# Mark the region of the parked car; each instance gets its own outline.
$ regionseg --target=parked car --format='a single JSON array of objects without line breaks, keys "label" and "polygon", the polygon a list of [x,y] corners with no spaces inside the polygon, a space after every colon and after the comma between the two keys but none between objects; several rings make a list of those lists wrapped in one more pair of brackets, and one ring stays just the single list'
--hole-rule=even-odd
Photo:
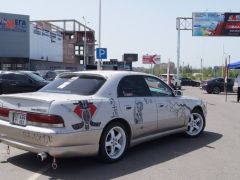
[{"label": "parked car", "polygon": [[66,70],[61,69],[57,70],[40,70],[36,72],[39,73],[45,80],[52,81],[60,74],[66,72],[70,72],[70,70]]},{"label": "parked car", "polygon": [[181,85],[184,86],[190,86],[199,87],[200,86],[200,82],[193,80],[189,78],[184,77],[182,78],[181,79]]},{"label": "parked car", "polygon": [[[218,78],[216,78],[210,79],[204,82],[203,86],[202,84],[202,89],[207,91],[207,93],[211,94],[211,93],[215,94],[219,94],[220,92],[224,92],[224,79],[220,77]],[[227,81],[227,91],[232,92],[233,90],[234,78],[229,78]]]},{"label": "parked car", "polygon": [[[169,75],[170,77],[171,84],[169,85],[174,89],[181,89],[181,78],[179,77],[175,74],[171,74]],[[167,74],[161,74],[160,77],[162,80],[166,82],[167,80]]]},{"label": "parked car", "polygon": [[175,133],[184,132],[187,136],[192,137],[198,136],[203,132],[205,125],[205,119],[207,111],[206,105],[202,100],[194,98],[180,96],[181,92],[175,91],[157,77],[143,73],[123,71],[83,71],[72,73],[62,74],[55,80],[37,92],[29,93],[0,96],[0,141],[8,145],[28,151],[36,153],[43,161],[47,155],[53,156],[54,162],[56,157],[85,156],[99,155],[102,160],[108,162],[113,162],[119,160],[124,154],[128,148],[142,142],[166,135]]},{"label": "parked car", "polygon": [[29,92],[37,91],[38,90],[45,86],[48,82],[39,76],[35,74],[30,71],[2,71],[0,75],[0,94],[18,93]]}]

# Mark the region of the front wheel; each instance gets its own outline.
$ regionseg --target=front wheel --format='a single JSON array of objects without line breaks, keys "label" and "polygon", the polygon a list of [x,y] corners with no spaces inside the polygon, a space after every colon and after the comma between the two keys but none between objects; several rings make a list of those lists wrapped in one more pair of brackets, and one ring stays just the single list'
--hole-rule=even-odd
[{"label": "front wheel", "polygon": [[202,112],[203,111],[197,110],[199,109],[194,109],[192,112],[190,117],[189,120],[187,129],[186,134],[191,137],[196,137],[200,135],[203,131],[205,127],[205,118]]},{"label": "front wheel", "polygon": [[117,161],[122,158],[124,154],[126,151],[129,139],[128,140],[128,135],[125,127],[122,123],[118,122],[113,122],[106,127],[101,137],[99,151],[99,155],[102,161],[110,163],[113,162]]}]

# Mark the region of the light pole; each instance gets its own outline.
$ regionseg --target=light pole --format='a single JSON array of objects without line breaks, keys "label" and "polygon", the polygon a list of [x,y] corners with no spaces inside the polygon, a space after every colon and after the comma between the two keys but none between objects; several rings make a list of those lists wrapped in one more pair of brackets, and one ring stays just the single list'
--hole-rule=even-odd
[{"label": "light pole", "polygon": [[184,73],[184,61],[181,63],[183,63],[182,68],[182,77]]},{"label": "light pole", "polygon": [[201,57],[201,81],[203,81],[203,59]]},{"label": "light pole", "polygon": [[[99,48],[101,48],[101,0],[99,0]],[[97,65],[97,70],[100,70],[100,60],[99,58]]]}]

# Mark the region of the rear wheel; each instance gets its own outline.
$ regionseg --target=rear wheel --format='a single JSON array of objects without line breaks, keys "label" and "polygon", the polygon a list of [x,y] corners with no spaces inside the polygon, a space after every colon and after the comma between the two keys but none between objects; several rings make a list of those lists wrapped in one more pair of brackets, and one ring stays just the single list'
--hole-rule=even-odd
[{"label": "rear wheel", "polygon": [[218,87],[214,87],[213,90],[214,95],[215,94],[219,94],[220,92],[220,88]]},{"label": "rear wheel", "polygon": [[191,114],[191,115],[189,119],[188,126],[188,130],[187,128],[186,134],[190,137],[196,137],[200,135],[203,131],[205,127],[205,118],[202,112],[203,111],[197,110],[199,109],[194,109]]},{"label": "rear wheel", "polygon": [[122,158],[124,154],[126,151],[129,140],[126,128],[125,127],[122,123],[118,122],[113,122],[106,127],[101,137],[99,151],[99,155],[102,161],[110,163],[113,162],[117,161]]}]

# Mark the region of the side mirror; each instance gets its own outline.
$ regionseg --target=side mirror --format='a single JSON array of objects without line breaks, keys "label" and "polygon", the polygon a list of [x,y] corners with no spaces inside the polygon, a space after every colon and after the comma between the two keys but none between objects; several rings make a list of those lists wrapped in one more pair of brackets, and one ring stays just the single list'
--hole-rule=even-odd
[{"label": "side mirror", "polygon": [[176,97],[177,96],[182,96],[183,95],[182,91],[178,90],[176,90],[174,92]]}]

